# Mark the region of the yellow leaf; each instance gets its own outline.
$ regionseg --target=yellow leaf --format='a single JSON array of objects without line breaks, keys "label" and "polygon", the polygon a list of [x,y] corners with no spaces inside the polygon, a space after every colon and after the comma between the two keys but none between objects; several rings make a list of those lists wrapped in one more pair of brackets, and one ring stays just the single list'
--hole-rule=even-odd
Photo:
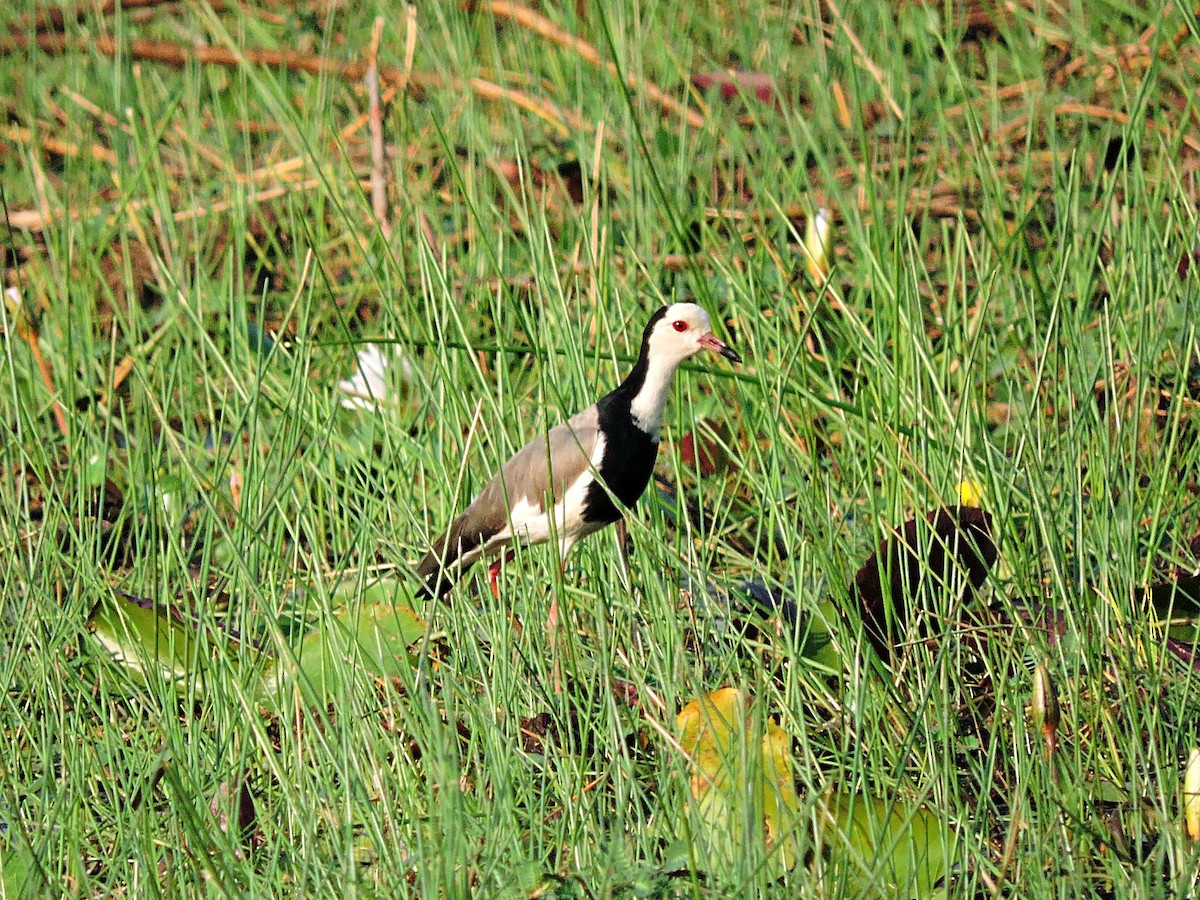
[{"label": "yellow leaf", "polygon": [[1200,749],[1192,748],[1185,771],[1184,784],[1184,804],[1186,829],[1190,839],[1194,841],[1200,841]]},{"label": "yellow leaf", "polygon": [[[678,716],[676,723],[681,745],[691,764],[689,783],[694,812],[705,826],[710,851],[730,857],[744,847],[746,839],[762,840],[765,852],[776,852],[784,870],[791,870],[800,855],[793,830],[799,806],[793,780],[789,737],[777,724],[747,715],[748,700],[739,689],[725,688],[688,703]],[[760,823],[754,833],[748,830],[756,822]]]}]

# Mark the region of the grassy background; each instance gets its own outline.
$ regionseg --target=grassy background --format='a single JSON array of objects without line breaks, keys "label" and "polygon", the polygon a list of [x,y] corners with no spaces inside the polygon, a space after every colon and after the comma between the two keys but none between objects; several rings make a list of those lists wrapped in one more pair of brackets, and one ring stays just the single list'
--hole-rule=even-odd
[{"label": "grassy background", "polygon": [[[6,8],[0,80],[5,282],[24,302],[5,306],[0,384],[0,572],[4,753],[0,845],[9,889],[24,871],[51,894],[545,895],[844,893],[878,869],[778,872],[753,840],[730,859],[707,857],[686,806],[687,764],[665,737],[687,700],[724,685],[745,687],[793,739],[804,851],[826,786],[924,805],[959,838],[952,891],[1156,896],[1194,884],[1197,856],[1180,825],[1181,762],[1198,739],[1196,678],[1165,649],[1162,623],[1132,589],[1198,563],[1196,269],[1177,271],[1197,243],[1197,17],[1184,5],[1144,13],[1123,4],[798,4],[575,4],[539,12],[597,49],[601,65],[486,3],[416,9],[411,87],[385,104],[388,239],[371,211],[367,93],[355,73],[298,71],[298,57],[365,61],[379,14],[385,95],[406,70],[403,7],[170,5],[38,21],[32,4]],[[273,656],[292,659],[306,623],[360,600],[370,576],[393,576],[407,604],[407,566],[511,451],[618,382],[652,309],[679,297],[703,303],[748,364],[700,361],[678,377],[659,464],[663,484],[631,516],[631,585],[608,533],[580,545],[560,583],[553,548],[528,549],[504,571],[501,604],[470,577],[449,606],[429,611],[424,678],[346,678],[322,708],[293,693],[262,704],[250,686]],[[1032,597],[1064,615],[1067,638],[996,627],[963,642],[956,609],[946,610],[941,649],[916,648],[893,673],[874,667],[844,600],[853,573],[890,527],[952,498],[963,477],[982,483],[1003,553],[987,598],[1003,609]],[[116,602],[110,587],[183,604],[200,619],[179,686],[116,665],[88,631],[97,607]],[[751,577],[786,587],[803,610],[829,599],[842,666],[829,670],[770,627],[752,636],[716,595]],[[393,338],[412,366],[377,413],[343,409],[334,384],[352,372],[361,341]],[[1049,764],[1025,711],[1037,662],[1049,668],[1064,708],[1059,751]],[[798,235],[821,205],[836,219],[836,258],[827,286],[807,276]],[[679,456],[681,437],[701,420],[721,429],[731,469],[705,478]],[[558,652],[567,689],[555,693],[543,619],[552,592],[565,602],[571,635]],[[769,78],[770,97],[693,89],[693,77],[735,68]],[[654,102],[651,82],[704,119],[694,126]],[[294,51],[291,68],[236,58],[248,48]],[[139,40],[183,48],[183,66],[154,60]],[[199,45],[226,50],[236,65],[198,62]],[[636,707],[620,699],[614,679],[638,690]]]}]

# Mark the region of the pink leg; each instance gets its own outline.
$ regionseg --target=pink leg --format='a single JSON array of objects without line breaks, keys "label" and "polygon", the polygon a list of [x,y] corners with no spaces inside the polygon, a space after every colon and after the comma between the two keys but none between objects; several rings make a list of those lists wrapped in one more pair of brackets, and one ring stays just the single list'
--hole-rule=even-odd
[{"label": "pink leg", "polygon": [[[557,594],[553,595],[548,614],[547,623],[547,630],[549,646],[552,653],[555,647],[557,632],[557,623],[558,611]],[[566,563],[564,559],[560,573],[565,573]]]},{"label": "pink leg", "polygon": [[488,573],[488,580],[491,591],[495,599],[500,600],[498,580],[499,574],[503,565],[512,561],[515,555],[514,551],[508,550],[501,559],[498,559],[489,566]]},{"label": "pink leg", "polygon": [[628,529],[625,520],[622,518],[616,522],[616,527],[620,560],[621,564],[621,572],[627,589],[630,584],[630,567],[628,551]]},{"label": "pink leg", "polygon": [[[556,650],[558,608],[557,595],[553,594],[547,620],[547,629],[549,649],[552,660],[552,682],[554,693],[562,693],[563,687],[560,660]],[[564,558],[559,575],[565,573],[566,563]]]}]

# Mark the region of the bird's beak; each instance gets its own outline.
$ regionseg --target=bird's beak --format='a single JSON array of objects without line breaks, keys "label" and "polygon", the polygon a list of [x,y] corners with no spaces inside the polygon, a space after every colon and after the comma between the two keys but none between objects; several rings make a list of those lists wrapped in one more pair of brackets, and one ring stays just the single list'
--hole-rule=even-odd
[{"label": "bird's beak", "polygon": [[719,354],[736,363],[741,363],[742,359],[738,353],[710,332],[701,337],[699,342],[702,347],[715,353]]}]

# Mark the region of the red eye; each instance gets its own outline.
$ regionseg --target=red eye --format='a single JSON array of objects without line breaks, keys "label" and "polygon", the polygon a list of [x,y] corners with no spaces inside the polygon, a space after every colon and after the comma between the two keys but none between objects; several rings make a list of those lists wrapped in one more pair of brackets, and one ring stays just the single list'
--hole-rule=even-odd
[{"label": "red eye", "polygon": [[681,320],[676,320],[672,326],[674,330],[681,333],[686,331],[688,327],[687,323]]}]

